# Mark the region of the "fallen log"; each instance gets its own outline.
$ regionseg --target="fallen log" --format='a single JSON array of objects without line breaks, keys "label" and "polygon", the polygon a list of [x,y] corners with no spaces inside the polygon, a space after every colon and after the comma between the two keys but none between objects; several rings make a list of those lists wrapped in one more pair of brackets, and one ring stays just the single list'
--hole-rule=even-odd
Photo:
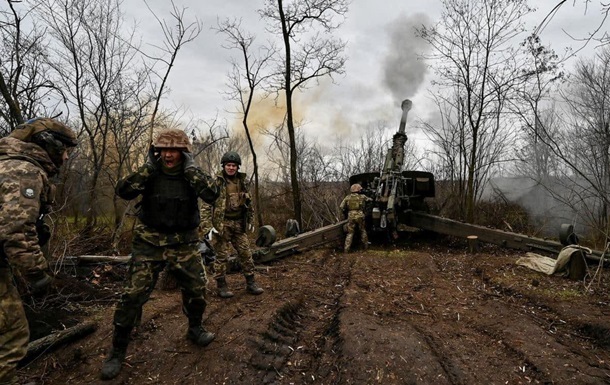
[{"label": "fallen log", "polygon": [[110,256],[88,255],[82,255],[76,257],[79,264],[98,263],[125,263],[129,261],[131,257],[130,255],[126,256]]},{"label": "fallen log", "polygon": [[21,363],[29,362],[42,355],[53,350],[58,347],[80,339],[92,333],[96,330],[97,326],[96,322],[89,321],[66,329],[61,331],[56,332],[39,339],[33,341],[29,343],[27,353]]},{"label": "fallen log", "polygon": [[79,265],[98,264],[102,263],[113,264],[120,264],[129,262],[131,256],[110,256],[88,255],[82,255],[80,256],[67,256],[60,259],[52,262],[54,266],[74,266]]}]

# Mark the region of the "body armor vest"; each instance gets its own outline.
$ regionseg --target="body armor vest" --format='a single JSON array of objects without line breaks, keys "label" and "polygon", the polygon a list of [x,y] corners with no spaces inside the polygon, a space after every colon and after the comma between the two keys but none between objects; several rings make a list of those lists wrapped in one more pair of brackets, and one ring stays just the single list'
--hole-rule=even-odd
[{"label": "body armor vest", "polygon": [[241,184],[239,178],[226,178],[226,195],[225,214],[225,218],[230,219],[241,219],[243,216],[243,212],[245,203],[244,194],[241,190]]},{"label": "body armor vest", "polygon": [[353,193],[349,196],[347,203],[348,208],[350,211],[357,210],[362,210],[364,207],[364,202],[365,198],[363,196]]},{"label": "body armor vest", "polygon": [[165,232],[177,232],[191,230],[197,227],[200,221],[197,197],[194,189],[190,186],[189,182],[184,179],[183,175],[176,175],[176,176],[160,173],[151,177],[147,184],[141,203],[141,211],[139,215],[140,220],[146,225],[155,229]]}]

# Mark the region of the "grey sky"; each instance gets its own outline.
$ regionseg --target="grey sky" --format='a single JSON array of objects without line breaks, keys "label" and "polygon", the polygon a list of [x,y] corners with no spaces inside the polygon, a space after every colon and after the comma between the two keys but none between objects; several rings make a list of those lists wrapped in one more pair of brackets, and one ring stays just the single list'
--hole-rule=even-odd
[{"label": "grey sky", "polygon": [[[426,48],[421,42],[405,38],[405,31],[411,30],[413,25],[424,23],[434,23],[440,15],[440,2],[436,0],[422,0],[418,1],[392,0],[377,1],[353,0],[346,21],[337,33],[348,42],[346,74],[336,78],[337,85],[327,82],[308,91],[298,105],[306,121],[305,130],[315,138],[321,135],[343,136],[347,139],[357,137],[362,126],[367,122],[383,119],[398,124],[400,117],[400,100],[407,97],[413,99],[413,109],[410,116],[425,117],[433,110],[427,98],[427,89],[431,75],[416,55],[424,52]],[[262,0],[174,0],[178,6],[188,7],[188,14],[199,18],[204,24],[204,30],[195,42],[189,44],[179,55],[177,64],[169,79],[172,94],[163,102],[166,107],[181,107],[189,110],[189,115],[204,119],[210,119],[217,115],[230,121],[232,117],[224,111],[232,106],[223,99],[227,71],[231,68],[228,59],[232,53],[222,48],[224,38],[211,29],[219,18],[241,18],[243,27],[257,35],[260,41],[266,40],[264,26],[256,10],[262,6]],[[580,5],[573,7],[571,3],[563,6],[542,34],[543,41],[551,43],[556,52],[561,53],[566,46],[579,46],[576,42],[571,41],[565,32],[581,37],[600,19],[598,10],[591,6],[585,15],[585,8]],[[137,20],[144,42],[161,42],[160,29],[141,0],[130,0],[123,3],[127,18]],[[553,0],[537,0],[529,2],[539,9],[531,23],[532,29],[557,2]],[[169,2],[165,0],[147,0],[150,5],[161,18],[169,11]],[[594,47],[590,45],[583,53],[590,55]],[[401,50],[391,49],[400,40]],[[411,140],[417,140],[417,133],[412,133]]]}]

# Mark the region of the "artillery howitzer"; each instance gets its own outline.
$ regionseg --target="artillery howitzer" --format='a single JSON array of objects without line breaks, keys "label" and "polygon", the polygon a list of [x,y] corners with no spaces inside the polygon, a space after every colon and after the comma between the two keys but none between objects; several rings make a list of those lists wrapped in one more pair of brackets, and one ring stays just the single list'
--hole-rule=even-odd
[{"label": "artillery howitzer", "polygon": [[417,171],[403,171],[404,155],[404,146],[407,140],[405,130],[408,113],[413,105],[408,99],[401,103],[402,115],[398,131],[394,134],[391,147],[386,155],[383,169],[377,172],[371,172],[354,175],[349,180],[350,185],[357,183],[363,187],[362,192],[373,200],[371,205],[366,208],[365,212],[367,231],[375,233],[383,233],[394,238],[398,237],[399,224],[405,224],[408,219],[408,213],[413,210],[428,212],[425,198],[431,198],[435,196],[434,176],[431,172]]},{"label": "artillery howitzer", "polygon": [[[385,236],[376,238],[388,240],[398,238],[401,230],[410,227],[442,234],[500,245],[504,247],[525,251],[541,251],[557,255],[565,245],[579,243],[571,225],[562,225],[559,234],[559,242],[465,223],[429,214],[429,210],[425,198],[435,198],[435,182],[433,173],[422,171],[403,171],[404,153],[404,146],[407,140],[405,132],[407,116],[412,106],[411,100],[404,100],[401,105],[402,115],[398,131],[394,134],[391,147],[386,155],[383,170],[354,175],[349,178],[350,185],[357,183],[363,187],[362,192],[373,200],[365,209],[365,221],[369,234],[381,234]],[[345,220],[335,224],[286,238],[277,242],[275,231],[271,226],[264,226],[259,229],[257,244],[260,248],[254,255],[256,262],[265,262],[343,239]],[[599,260],[603,253],[594,250],[587,258]]]}]

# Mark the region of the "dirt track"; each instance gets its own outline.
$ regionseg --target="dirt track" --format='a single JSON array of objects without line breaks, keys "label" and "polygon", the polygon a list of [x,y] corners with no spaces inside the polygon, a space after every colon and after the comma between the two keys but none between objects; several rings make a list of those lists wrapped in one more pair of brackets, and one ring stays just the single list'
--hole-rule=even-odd
[{"label": "dirt track", "polygon": [[[129,348],[127,363],[115,384],[499,384],[610,384],[610,292],[605,277],[586,295],[583,283],[556,277],[548,277],[515,265],[517,256],[486,247],[477,255],[469,255],[464,247],[442,248],[425,243],[385,247],[344,255],[331,249],[318,250],[280,260],[263,267],[258,279],[267,292],[258,297],[245,294],[242,276],[230,275],[229,282],[237,295],[230,300],[211,298],[205,325],[218,336],[208,348],[199,348],[185,341],[186,320],[181,311],[178,291],[156,291],[144,310],[143,321]],[[98,310],[92,317],[99,321],[99,330],[83,340],[37,360],[21,370],[22,382],[34,381],[39,384],[80,384],[103,383],[96,378],[110,343],[112,307]]]}]

